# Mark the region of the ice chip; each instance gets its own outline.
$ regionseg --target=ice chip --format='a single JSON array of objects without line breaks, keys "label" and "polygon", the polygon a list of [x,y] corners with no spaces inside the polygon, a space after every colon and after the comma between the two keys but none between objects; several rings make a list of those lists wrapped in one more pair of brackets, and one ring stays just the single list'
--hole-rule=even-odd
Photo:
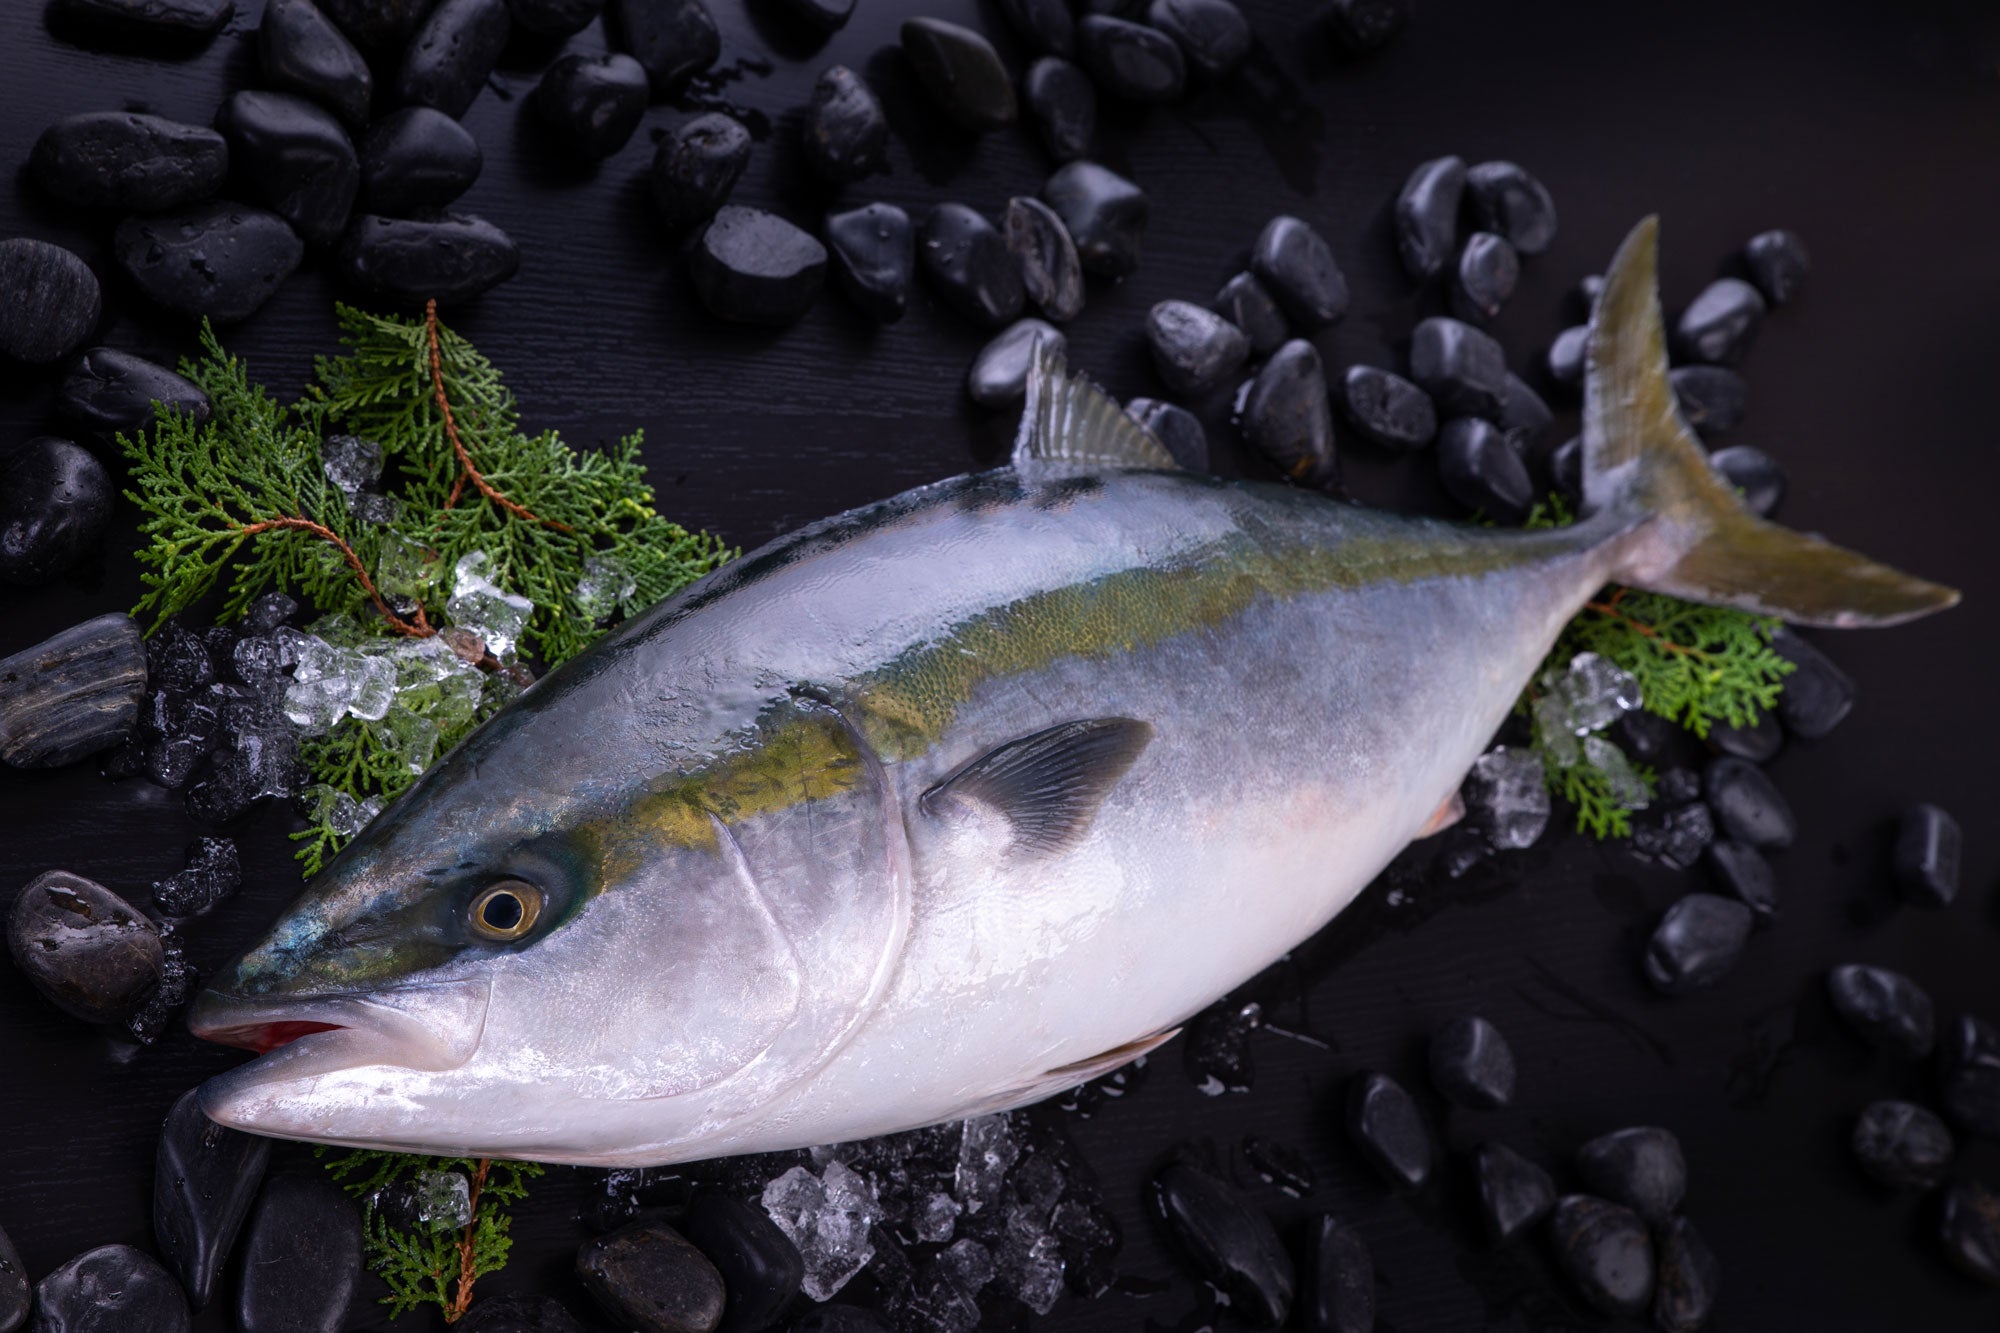
[{"label": "ice chip", "polygon": [[287,719],[306,736],[325,735],[344,717],[352,697],[353,682],[349,677],[315,675],[306,679],[294,679],[285,692],[283,710]]},{"label": "ice chip", "polygon": [[600,556],[592,556],[586,560],[582,575],[573,593],[573,600],[580,615],[588,621],[600,621],[614,614],[621,604],[633,596],[637,589],[636,581],[621,564]]},{"label": "ice chip", "polygon": [[350,498],[358,491],[372,487],[379,481],[383,468],[384,455],[380,444],[349,434],[337,434],[322,438],[320,448],[322,469],[328,481]]},{"label": "ice chip", "polygon": [[471,1223],[472,1217],[469,1183],[466,1175],[455,1171],[419,1171],[414,1178],[413,1204],[417,1222],[433,1231],[460,1231]]},{"label": "ice chip", "polygon": [[1551,673],[1545,673],[1542,680],[1543,691],[1535,696],[1531,708],[1536,737],[1544,751],[1559,767],[1571,767],[1581,760],[1581,752],[1565,698],[1555,689]]},{"label": "ice chip", "polygon": [[377,563],[377,584],[386,596],[421,601],[435,592],[442,565],[434,552],[398,533],[384,533]]},{"label": "ice chip", "polygon": [[428,716],[402,708],[393,708],[385,717],[384,735],[392,752],[414,774],[420,774],[428,768],[436,755],[439,739],[438,725]]},{"label": "ice chip", "polygon": [[396,697],[396,671],[394,663],[384,654],[366,654],[352,664],[353,690],[347,706],[352,715],[370,721],[378,721],[386,716]]},{"label": "ice chip", "polygon": [[995,1260],[983,1245],[969,1238],[961,1238],[944,1249],[937,1257],[938,1268],[950,1278],[967,1296],[974,1296],[995,1276]]},{"label": "ice chip", "polygon": [[363,522],[385,526],[396,522],[402,515],[402,502],[395,497],[366,491],[348,495],[346,503],[350,513]]},{"label": "ice chip", "polygon": [[1690,868],[1700,859],[1704,850],[1714,838],[1714,825],[1709,807],[1700,801],[1669,810],[1643,814],[1632,821],[1632,849],[1638,855],[1660,861],[1680,869]]},{"label": "ice chip", "polygon": [[960,1151],[954,1177],[954,1193],[968,1214],[975,1213],[998,1198],[1005,1175],[1019,1156],[1020,1150],[1007,1115],[1001,1112],[964,1121]]},{"label": "ice chip", "polygon": [[1552,809],[1540,757],[1530,751],[1499,745],[1475,761],[1461,790],[1470,821],[1478,826],[1495,849],[1516,850],[1532,846],[1545,830]]},{"label": "ice chip", "polygon": [[1648,786],[1620,748],[1605,737],[1592,735],[1584,738],[1582,746],[1584,761],[1603,773],[1608,782],[1611,799],[1630,809],[1643,809],[1648,805],[1650,797]]},{"label": "ice chip", "polygon": [[800,1252],[805,1267],[802,1288],[813,1301],[827,1301],[873,1258],[875,1249],[869,1234],[881,1211],[865,1180],[836,1160],[827,1164],[823,1177],[815,1177],[807,1167],[797,1166],[767,1184],[761,1199],[766,1212]]},{"label": "ice chip", "polygon": [[473,551],[461,558],[454,568],[453,590],[445,608],[453,624],[475,631],[484,639],[487,649],[503,661],[510,659],[534,609],[532,601],[497,586],[487,575],[492,561],[485,551]]},{"label": "ice chip", "polygon": [[957,1218],[962,1210],[959,1204],[946,1193],[934,1192],[913,1212],[913,1226],[917,1241],[929,1243],[943,1243],[951,1239]]},{"label": "ice chip", "polygon": [[1003,1288],[1037,1313],[1045,1315],[1052,1309],[1063,1288],[1064,1265],[1059,1240],[1027,1210],[1015,1209],[1007,1215],[998,1256],[996,1279]]},{"label": "ice chip", "polygon": [[1603,730],[1625,713],[1640,707],[1643,702],[1637,680],[1614,663],[1593,652],[1584,652],[1573,657],[1557,688],[1566,708],[1570,731],[1579,736]]}]

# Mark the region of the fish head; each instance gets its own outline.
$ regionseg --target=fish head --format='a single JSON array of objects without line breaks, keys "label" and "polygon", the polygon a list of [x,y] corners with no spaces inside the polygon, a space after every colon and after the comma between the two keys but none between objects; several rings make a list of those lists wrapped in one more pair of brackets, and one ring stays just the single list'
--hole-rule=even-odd
[{"label": "fish head", "polygon": [[590,730],[555,709],[504,713],[433,770],[334,859],[260,941],[210,982],[189,1013],[196,1035],[260,1052],[262,1057],[205,1084],[201,1106],[214,1121],[251,1132],[387,1150],[593,1163],[675,1160],[725,1151],[835,1052],[877,999],[903,931],[908,875],[900,821],[891,817],[880,764],[830,705],[788,696],[766,705],[751,733],[693,763],[662,766],[589,749]]}]

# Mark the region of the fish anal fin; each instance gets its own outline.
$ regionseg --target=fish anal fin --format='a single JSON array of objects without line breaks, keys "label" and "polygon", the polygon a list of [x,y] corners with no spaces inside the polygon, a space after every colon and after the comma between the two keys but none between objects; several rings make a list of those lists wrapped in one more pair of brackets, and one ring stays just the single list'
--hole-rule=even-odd
[{"label": "fish anal fin", "polygon": [[1011,830],[1009,849],[1051,854],[1069,849],[1084,835],[1106,798],[1149,743],[1154,731],[1149,723],[1127,718],[1098,718],[1063,723],[1001,745],[977,758],[920,796],[919,807],[926,815],[943,818],[967,807],[1003,817]]},{"label": "fish anal fin", "polygon": [[1118,403],[1089,380],[1068,374],[1061,348],[1043,338],[1032,349],[1024,409],[1014,447],[1012,463],[1021,471],[1090,471],[1120,469],[1175,469],[1179,466],[1157,437],[1122,410]]},{"label": "fish anal fin", "polygon": [[1415,839],[1423,839],[1444,831],[1459,823],[1466,813],[1466,808],[1459,792],[1455,789],[1439,806],[1415,835]]},{"label": "fish anal fin", "polygon": [[1176,1028],[1121,1044],[1089,1058],[1058,1066],[1022,1084],[998,1093],[966,1110],[967,1117],[1004,1112],[1032,1104],[1109,1073],[1147,1054],[1179,1034],[1180,1028]]}]

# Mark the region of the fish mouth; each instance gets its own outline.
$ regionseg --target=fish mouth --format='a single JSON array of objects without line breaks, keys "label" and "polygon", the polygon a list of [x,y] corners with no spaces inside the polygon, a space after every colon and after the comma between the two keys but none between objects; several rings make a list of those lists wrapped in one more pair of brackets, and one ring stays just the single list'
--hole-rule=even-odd
[{"label": "fish mouth", "polygon": [[490,983],[483,978],[397,987],[376,993],[257,1000],[212,989],[202,990],[188,1010],[188,1027],[197,1038],[250,1050],[262,1057],[224,1076],[235,1080],[253,1075],[260,1082],[300,1080],[316,1074],[368,1065],[441,1072],[463,1066],[479,1045],[490,1000]]}]

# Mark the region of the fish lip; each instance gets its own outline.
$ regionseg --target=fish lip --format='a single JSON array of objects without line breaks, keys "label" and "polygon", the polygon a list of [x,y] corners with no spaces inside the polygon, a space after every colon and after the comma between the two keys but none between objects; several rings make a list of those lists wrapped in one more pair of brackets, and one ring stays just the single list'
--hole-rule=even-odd
[{"label": "fish lip", "polygon": [[188,1012],[187,1025],[196,1038],[258,1050],[260,1058],[231,1072],[228,1077],[259,1075],[259,1081],[297,1078],[362,1064],[441,1072],[461,1067],[479,1047],[490,999],[490,983],[483,977],[415,984],[367,994],[333,994],[307,997],[251,998],[212,989],[200,991]]}]

